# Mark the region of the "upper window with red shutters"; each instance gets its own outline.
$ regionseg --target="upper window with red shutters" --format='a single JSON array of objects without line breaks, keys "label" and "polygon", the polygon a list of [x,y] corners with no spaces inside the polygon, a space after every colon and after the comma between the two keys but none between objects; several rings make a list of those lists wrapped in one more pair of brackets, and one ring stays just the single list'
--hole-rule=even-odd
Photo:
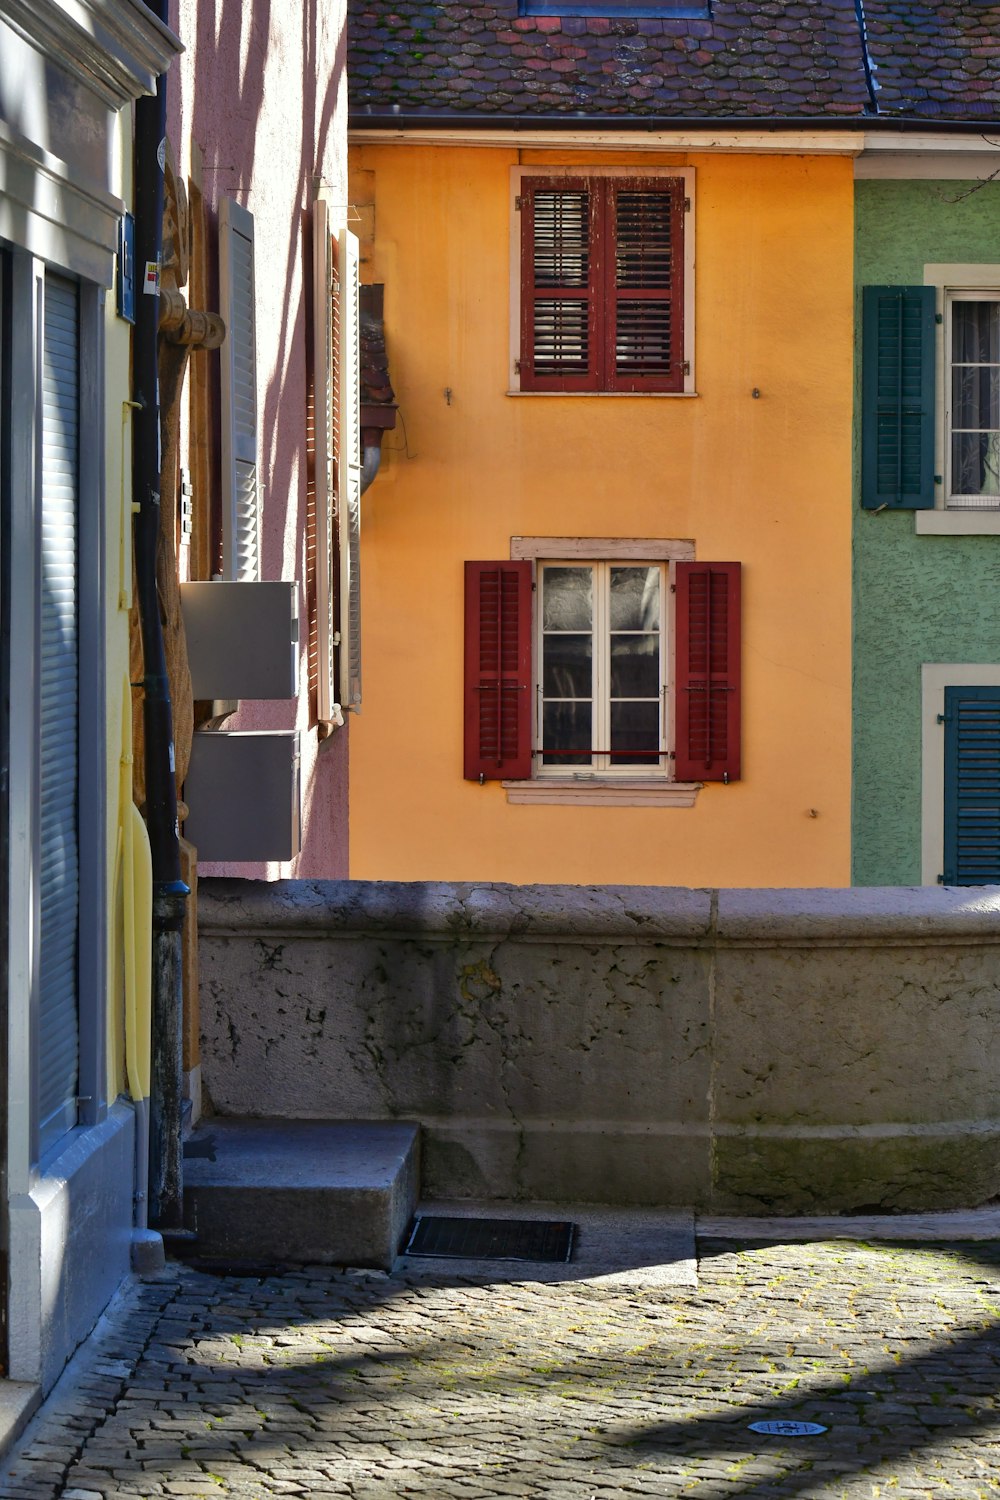
[{"label": "upper window with red shutters", "polygon": [[511,387],[513,391],[546,393],[693,394],[692,308],[693,303],[692,171],[675,169],[644,173],[547,171],[546,176],[515,168],[513,270],[515,313],[512,330]]}]

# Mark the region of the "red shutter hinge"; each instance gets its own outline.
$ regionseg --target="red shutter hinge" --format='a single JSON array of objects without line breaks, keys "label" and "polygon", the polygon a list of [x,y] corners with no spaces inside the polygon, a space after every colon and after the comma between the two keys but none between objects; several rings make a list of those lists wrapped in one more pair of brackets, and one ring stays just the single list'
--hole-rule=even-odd
[{"label": "red shutter hinge", "polygon": [[691,208],[691,201],[690,197],[685,197],[683,201],[683,208],[684,212],[690,212]]},{"label": "red shutter hinge", "polygon": [[684,375],[689,376],[691,373],[691,363],[689,359],[687,359],[681,362],[681,368]]},{"label": "red shutter hinge", "polygon": [[515,196],[514,203],[515,211],[521,211],[525,204],[526,200],[525,196]]},{"label": "red shutter hinge", "polygon": [[520,374],[521,372],[521,359],[515,359],[513,366],[515,373]]}]

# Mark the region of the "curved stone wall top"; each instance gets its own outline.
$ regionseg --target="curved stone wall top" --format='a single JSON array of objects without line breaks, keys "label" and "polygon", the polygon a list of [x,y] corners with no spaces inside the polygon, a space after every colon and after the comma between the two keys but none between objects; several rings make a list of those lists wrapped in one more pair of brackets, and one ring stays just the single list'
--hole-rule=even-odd
[{"label": "curved stone wall top", "polygon": [[268,884],[230,879],[211,879],[199,883],[199,928],[202,934],[299,931],[311,934],[368,931],[484,937],[632,939],[690,945],[709,938],[712,925],[712,898],[709,892],[682,888],[565,886],[419,882],[325,882],[285,881]]},{"label": "curved stone wall top", "polygon": [[949,888],[929,887],[862,887],[843,889],[725,889],[718,891],[717,941],[722,945],[772,946],[778,944],[838,945],[903,945],[963,942],[1000,943],[1000,887]]},{"label": "curved stone wall top", "polygon": [[428,882],[288,881],[269,883],[228,879],[208,879],[199,887],[199,927],[203,934],[271,932],[311,934],[368,931],[462,936],[634,940],[702,946],[841,945],[892,945],[963,942],[1000,944],[1000,888],[877,887],[844,889],[724,889],[717,892],[679,888],[612,886],[605,887]]}]

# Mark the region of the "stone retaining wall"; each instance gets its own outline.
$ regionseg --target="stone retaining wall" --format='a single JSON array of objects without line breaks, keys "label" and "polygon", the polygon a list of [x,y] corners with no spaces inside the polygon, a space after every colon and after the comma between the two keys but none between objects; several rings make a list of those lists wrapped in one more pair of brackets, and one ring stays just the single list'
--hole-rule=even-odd
[{"label": "stone retaining wall", "polygon": [[1000,889],[692,890],[683,889],[205,880],[199,890],[203,1082],[210,1108],[221,1114],[417,1120],[422,1124],[425,1194],[694,1206],[718,1211],[825,1212],[974,1206],[1000,1192],[1000,1091],[995,1054],[1000,1005]]}]

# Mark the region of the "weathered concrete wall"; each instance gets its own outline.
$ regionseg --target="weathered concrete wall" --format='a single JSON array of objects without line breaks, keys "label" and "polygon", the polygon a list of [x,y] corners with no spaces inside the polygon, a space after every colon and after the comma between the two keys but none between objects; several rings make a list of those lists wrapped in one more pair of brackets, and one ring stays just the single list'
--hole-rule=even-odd
[{"label": "weathered concrete wall", "polygon": [[993,1052],[1000,1007],[1000,890],[696,891],[666,888],[208,881],[200,904],[204,1081],[218,1114],[417,1120],[424,1126],[424,1189],[431,1196],[486,1196],[702,1206],[720,1210],[847,1211],[873,1206],[914,1210],[974,1205],[1000,1191],[1000,1087]]}]

